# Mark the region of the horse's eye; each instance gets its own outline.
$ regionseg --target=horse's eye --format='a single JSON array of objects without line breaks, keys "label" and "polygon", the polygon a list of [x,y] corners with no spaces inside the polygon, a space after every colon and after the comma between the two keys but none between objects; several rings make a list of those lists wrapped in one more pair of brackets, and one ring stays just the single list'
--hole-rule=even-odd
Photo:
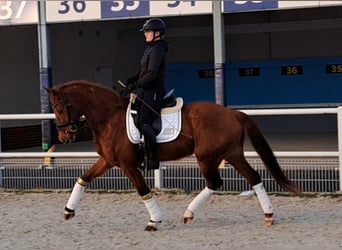
[{"label": "horse's eye", "polygon": [[70,132],[75,133],[77,130],[77,125],[73,124],[72,126],[71,124],[70,131]]}]

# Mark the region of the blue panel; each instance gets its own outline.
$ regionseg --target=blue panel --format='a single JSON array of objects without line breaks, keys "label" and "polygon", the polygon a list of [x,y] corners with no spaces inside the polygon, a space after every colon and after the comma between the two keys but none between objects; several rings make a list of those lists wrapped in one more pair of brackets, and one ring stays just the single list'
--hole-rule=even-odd
[{"label": "blue panel", "polygon": [[[342,103],[342,74],[327,74],[325,70],[326,64],[342,64],[342,58],[329,58],[325,59],[299,59],[275,61],[234,62],[226,63],[226,77],[227,81],[226,96],[228,105],[283,105],[306,104],[319,104]],[[303,75],[281,75],[281,67],[286,65],[303,65]],[[239,69],[242,67],[260,67],[260,76],[250,77],[239,77]]]},{"label": "blue panel", "polygon": [[224,12],[244,11],[259,10],[267,9],[278,8],[278,1],[276,0],[267,0],[261,1],[247,0],[245,1],[224,1]]},{"label": "blue panel", "polygon": [[[338,64],[342,66],[342,58],[319,58],[315,59],[300,59],[259,61],[241,62],[227,62],[225,65],[225,99],[228,106],[267,106],[298,105],[325,105],[342,103],[342,73],[326,74],[326,64]],[[175,88],[177,96],[182,96],[186,102],[201,100],[206,100],[215,102],[215,78],[199,78],[198,71],[202,69],[213,69],[213,64],[172,64],[168,65],[166,85],[168,89]],[[281,75],[281,66],[290,66],[292,65],[299,65],[303,66],[303,74],[299,75]],[[243,77],[239,75],[239,68],[251,68],[256,67],[260,69],[260,76],[255,76]]]},{"label": "blue panel", "polygon": [[199,78],[198,71],[202,69],[212,69],[214,65],[210,64],[168,64],[167,67],[167,73],[166,86],[168,90],[175,88],[176,96],[182,96],[185,102],[189,102],[201,100],[206,100],[215,102],[215,82],[214,78]]},{"label": "blue panel", "polygon": [[126,17],[130,17],[149,16],[149,1],[101,1],[101,12],[102,18],[109,18]]}]

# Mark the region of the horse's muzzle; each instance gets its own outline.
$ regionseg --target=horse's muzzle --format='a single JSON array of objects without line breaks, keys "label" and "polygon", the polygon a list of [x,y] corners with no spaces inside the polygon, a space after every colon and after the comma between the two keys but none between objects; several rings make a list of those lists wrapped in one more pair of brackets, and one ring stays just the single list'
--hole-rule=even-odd
[{"label": "horse's muzzle", "polygon": [[64,144],[69,144],[75,141],[76,137],[77,127],[76,125],[71,125],[69,129],[70,130],[61,130],[61,128],[58,132],[58,137],[59,141],[63,143]]}]

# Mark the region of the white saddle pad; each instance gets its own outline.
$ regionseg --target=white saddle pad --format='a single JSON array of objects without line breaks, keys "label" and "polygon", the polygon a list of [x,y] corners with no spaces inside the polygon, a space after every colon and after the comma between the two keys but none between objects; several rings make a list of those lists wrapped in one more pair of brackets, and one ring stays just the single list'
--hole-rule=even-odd
[{"label": "white saddle pad", "polygon": [[[168,108],[163,108],[161,111],[161,119],[162,127],[161,132],[157,135],[156,139],[157,143],[162,143],[169,142],[177,138],[181,130],[181,109],[183,105],[183,98],[176,98],[177,103],[176,106]],[[136,127],[133,120],[132,113],[136,111],[131,110],[131,103],[128,104],[126,115],[126,128],[128,137],[131,142],[137,145],[140,141],[141,136],[139,131]]]}]

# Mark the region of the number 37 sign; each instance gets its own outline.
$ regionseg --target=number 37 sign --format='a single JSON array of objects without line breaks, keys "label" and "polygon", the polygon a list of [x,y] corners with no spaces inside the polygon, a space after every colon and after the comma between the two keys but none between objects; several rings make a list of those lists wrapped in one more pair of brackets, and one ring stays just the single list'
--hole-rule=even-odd
[{"label": "number 37 sign", "polygon": [[37,3],[34,1],[0,1],[0,24],[9,24],[30,23],[36,23],[38,19]]}]

